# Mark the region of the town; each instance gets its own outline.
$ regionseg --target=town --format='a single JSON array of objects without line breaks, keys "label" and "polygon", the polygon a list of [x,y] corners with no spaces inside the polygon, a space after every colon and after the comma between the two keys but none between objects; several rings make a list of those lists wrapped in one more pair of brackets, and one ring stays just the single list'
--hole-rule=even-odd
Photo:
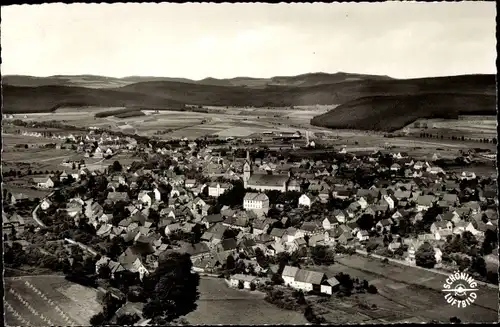
[{"label": "town", "polygon": [[[155,316],[149,311],[120,315],[129,302],[150,302],[143,283],[157,269],[160,258],[172,252],[189,254],[191,270],[200,275],[225,279],[227,287],[265,291],[267,301],[283,307],[283,291],[295,290],[291,298],[297,298],[298,307],[307,307],[304,315],[309,322],[327,321],[314,310],[313,300],[306,306],[305,294],[320,296],[346,296],[358,292],[377,293],[377,287],[345,274],[328,270],[329,266],[354,255],[376,258],[384,264],[392,264],[451,273],[457,269],[466,270],[479,281],[496,283],[498,262],[498,200],[495,176],[478,176],[473,172],[449,173],[439,165],[447,163],[436,155],[430,160],[417,160],[402,152],[380,151],[368,153],[351,153],[348,148],[334,149],[317,137],[311,142],[310,133],[267,133],[251,138],[202,138],[194,140],[163,140],[126,136],[97,129],[90,129],[85,133],[50,137],[62,140],[63,146],[83,155],[83,160],[61,162],[61,171],[46,174],[34,171],[4,171],[5,181],[14,180],[22,175],[31,175],[31,187],[50,191],[46,197],[34,199],[22,193],[4,192],[3,225],[6,269],[14,269],[26,265],[63,272],[73,280],[98,288],[101,293],[115,300],[114,311],[97,313],[90,323],[117,322],[148,323]],[[113,163],[91,171],[85,164],[86,158],[107,159]],[[130,153],[135,159],[128,167],[112,157],[121,153]],[[461,160],[474,161],[472,154],[463,154]],[[269,141],[280,150],[270,150]]]}]

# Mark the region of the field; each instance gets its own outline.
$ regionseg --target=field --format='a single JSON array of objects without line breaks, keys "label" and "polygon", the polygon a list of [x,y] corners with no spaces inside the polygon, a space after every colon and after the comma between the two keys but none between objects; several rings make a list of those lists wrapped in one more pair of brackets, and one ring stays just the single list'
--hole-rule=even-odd
[{"label": "field", "polygon": [[[355,255],[338,259],[338,263],[328,267],[314,267],[330,275],[334,275],[339,272],[348,273],[352,277],[366,280],[377,287],[378,291],[376,295],[368,294],[358,295],[359,301],[352,299],[353,303],[348,304],[343,300],[344,309],[340,303],[330,301],[329,306],[335,311],[348,311],[361,302],[370,306],[375,303],[377,310],[368,310],[362,313],[367,316],[364,322],[374,322],[378,319],[393,322],[411,318],[415,318],[423,322],[428,322],[433,319],[444,322],[448,321],[450,317],[456,316],[465,322],[487,322],[498,321],[498,291],[479,285],[478,297],[474,305],[466,308],[453,307],[445,302],[442,286],[447,276],[440,275],[410,267],[382,263],[378,260]],[[360,312],[359,307],[354,310]]]},{"label": "field", "polygon": [[197,302],[198,306],[196,310],[190,313],[185,317],[190,324],[202,324],[206,325],[225,324],[233,324],[237,325],[252,324],[303,324],[307,323],[302,313],[283,310],[273,305],[266,302],[262,293],[229,288],[223,279],[209,278],[203,277],[200,281],[199,292],[200,290],[200,298]]},{"label": "field", "polygon": [[[449,138],[453,136],[460,138],[462,137],[469,139],[481,139],[485,138],[492,139],[497,137],[497,120],[496,116],[477,116],[461,115],[456,120],[438,119],[421,119],[405,127],[410,135],[418,135],[422,132],[441,136],[442,134],[444,138]],[[428,128],[421,128],[425,125]]]},{"label": "field", "polygon": [[68,326],[89,325],[89,318],[101,310],[101,305],[96,301],[97,295],[96,290],[66,281],[63,276],[28,276],[20,277],[5,278],[4,306],[5,318],[5,324],[8,326]]}]

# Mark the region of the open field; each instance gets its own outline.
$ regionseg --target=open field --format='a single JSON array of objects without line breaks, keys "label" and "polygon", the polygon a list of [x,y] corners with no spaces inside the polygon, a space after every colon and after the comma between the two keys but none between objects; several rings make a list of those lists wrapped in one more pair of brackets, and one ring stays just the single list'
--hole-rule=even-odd
[{"label": "open field", "polygon": [[[422,132],[441,136],[442,134],[444,138],[448,138],[452,136],[458,137],[462,137],[473,139],[489,138],[490,139],[497,137],[497,116],[484,116],[462,115],[455,120],[443,119],[420,119],[404,128],[412,135],[418,135]],[[427,128],[422,128],[422,126],[427,126]]]},{"label": "open field", "polygon": [[5,319],[6,325],[14,326],[24,325],[39,326],[45,326],[49,325],[58,326],[67,326],[88,325],[90,317],[101,310],[101,305],[96,301],[97,295],[96,290],[72,283],[64,279],[63,276],[27,276],[19,277],[5,278],[5,292],[4,311],[9,312]]},{"label": "open field", "polygon": [[303,324],[307,323],[302,313],[284,310],[266,302],[263,293],[229,288],[223,279],[211,278],[203,277],[200,281],[199,291],[200,293],[200,298],[197,302],[198,306],[196,310],[184,317],[192,324],[236,324],[240,325],[247,324]]},{"label": "open field", "polygon": [[[357,296],[370,305],[375,304],[379,308],[372,314],[364,313],[372,318],[366,319],[380,319],[374,316],[381,310],[391,310],[397,317],[385,317],[384,320],[402,320],[411,317],[418,317],[421,322],[427,322],[433,319],[446,322],[453,316],[459,317],[463,322],[492,322],[498,320],[498,291],[479,285],[478,297],[473,305],[466,308],[453,307],[447,303],[441,290],[446,278],[447,277],[411,267],[389,264],[384,264],[379,260],[354,255],[337,259],[337,263],[327,267],[314,267],[331,275],[341,272],[347,273],[354,278],[365,279],[371,284],[375,285],[379,291],[377,295],[365,294]],[[339,304],[332,304],[336,310],[340,310]]]}]

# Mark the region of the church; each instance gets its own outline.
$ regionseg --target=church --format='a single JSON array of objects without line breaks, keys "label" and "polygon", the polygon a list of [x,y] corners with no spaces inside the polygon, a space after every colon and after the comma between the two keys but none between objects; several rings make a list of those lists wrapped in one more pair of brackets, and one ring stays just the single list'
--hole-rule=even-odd
[{"label": "church", "polygon": [[247,157],[245,163],[243,167],[243,177],[244,187],[260,191],[277,190],[275,191],[286,192],[287,190],[287,185],[289,181],[289,175],[276,175],[264,173],[258,173],[254,174],[253,169],[253,164],[250,158],[248,150],[247,152]]}]

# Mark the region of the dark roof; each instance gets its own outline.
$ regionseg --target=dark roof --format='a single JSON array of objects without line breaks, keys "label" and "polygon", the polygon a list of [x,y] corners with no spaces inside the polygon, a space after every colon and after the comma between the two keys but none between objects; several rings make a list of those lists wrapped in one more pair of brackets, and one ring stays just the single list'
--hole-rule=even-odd
[{"label": "dark roof", "polygon": [[226,251],[233,250],[237,248],[237,243],[235,239],[233,238],[228,238],[230,239],[225,239],[221,241],[221,246],[224,251]]},{"label": "dark roof", "polygon": [[213,223],[222,222],[224,220],[222,215],[220,214],[213,214],[205,217],[204,220],[209,223]]}]

